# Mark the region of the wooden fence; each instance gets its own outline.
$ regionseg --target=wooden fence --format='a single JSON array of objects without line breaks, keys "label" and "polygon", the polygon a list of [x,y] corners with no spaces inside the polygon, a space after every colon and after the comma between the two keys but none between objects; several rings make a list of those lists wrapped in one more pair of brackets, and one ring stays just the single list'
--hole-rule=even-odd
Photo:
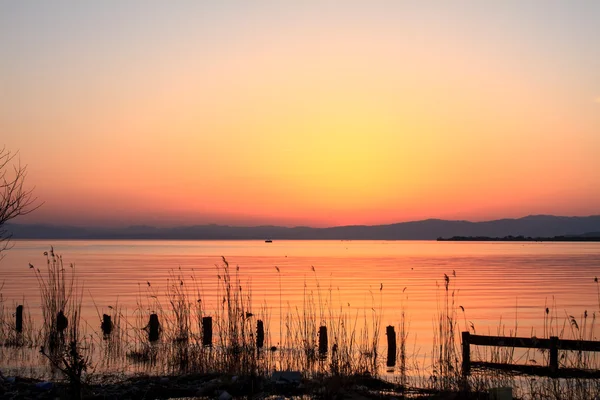
[{"label": "wooden fence", "polygon": [[[600,352],[600,341],[563,340],[556,337],[551,337],[547,339],[512,337],[492,336],[472,335],[468,332],[462,332],[462,350],[463,356],[462,369],[463,375],[468,376],[471,372],[471,368],[475,367],[514,371],[534,375],[567,378],[600,378],[600,371],[574,368],[559,368],[558,350]],[[549,365],[545,366],[484,362],[479,361],[475,362],[470,360],[470,345],[501,347],[542,349],[549,350]]]}]

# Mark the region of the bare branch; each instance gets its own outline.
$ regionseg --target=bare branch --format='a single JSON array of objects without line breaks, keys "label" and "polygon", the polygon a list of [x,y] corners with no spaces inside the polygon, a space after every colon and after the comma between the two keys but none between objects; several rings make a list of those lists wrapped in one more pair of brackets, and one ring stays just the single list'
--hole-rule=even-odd
[{"label": "bare branch", "polygon": [[10,240],[13,234],[7,230],[5,224],[9,221],[17,217],[31,213],[42,205],[33,194],[33,189],[27,189],[24,185],[27,174],[27,166],[22,166],[18,157],[18,153],[12,153],[3,146],[0,150],[0,259],[2,252],[11,247]]}]

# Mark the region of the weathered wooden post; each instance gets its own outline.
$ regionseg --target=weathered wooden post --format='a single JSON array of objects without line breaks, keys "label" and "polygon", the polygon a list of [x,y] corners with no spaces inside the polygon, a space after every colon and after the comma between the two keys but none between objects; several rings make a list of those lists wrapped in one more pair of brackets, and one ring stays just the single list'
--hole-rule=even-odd
[{"label": "weathered wooden post", "polygon": [[113,326],[111,319],[111,315],[103,314],[103,320],[101,324],[101,328],[104,335],[106,336],[110,336]]},{"label": "weathered wooden post", "polygon": [[148,327],[148,338],[150,342],[155,342],[159,340],[160,334],[160,325],[159,321],[158,316],[157,314],[151,314],[150,317]]},{"label": "weathered wooden post", "polygon": [[549,363],[550,371],[554,374],[558,372],[558,337],[554,336],[550,336],[550,356]]},{"label": "weathered wooden post", "polygon": [[462,372],[463,376],[469,376],[471,368],[470,359],[470,333],[467,331],[462,332]]},{"label": "weathered wooden post", "polygon": [[396,335],[394,326],[387,326],[386,329],[387,341],[388,345],[387,360],[386,367],[395,367],[396,361]]},{"label": "weathered wooden post", "polygon": [[56,327],[58,332],[62,334],[64,330],[68,327],[68,320],[63,311],[61,310],[60,310],[57,315],[56,320]]},{"label": "weathered wooden post", "polygon": [[257,330],[256,345],[258,349],[262,349],[264,346],[264,325],[262,320],[258,320],[257,323]]},{"label": "weathered wooden post", "polygon": [[212,347],[212,317],[208,316],[209,317],[203,317],[202,320],[202,331],[203,329],[202,342],[203,346],[210,347]]},{"label": "weathered wooden post", "polygon": [[23,305],[19,305],[16,307],[15,322],[15,328],[17,333],[22,333],[23,329]]},{"label": "weathered wooden post", "polygon": [[327,327],[325,326],[320,326],[319,329],[319,355],[322,357],[326,356],[326,355],[328,351],[328,344]]}]

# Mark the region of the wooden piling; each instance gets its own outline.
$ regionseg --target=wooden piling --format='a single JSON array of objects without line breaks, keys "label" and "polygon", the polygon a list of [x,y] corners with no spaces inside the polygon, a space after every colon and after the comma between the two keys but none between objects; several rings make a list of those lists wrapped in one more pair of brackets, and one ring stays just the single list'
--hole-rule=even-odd
[{"label": "wooden piling", "polygon": [[159,319],[157,314],[151,314],[150,317],[148,325],[148,338],[150,342],[155,342],[159,340],[160,334],[160,326]]},{"label": "wooden piling", "polygon": [[257,328],[256,345],[258,349],[262,349],[264,346],[264,325],[262,320],[258,320],[257,323]]},{"label": "wooden piling", "polygon": [[63,311],[62,310],[58,312],[56,319],[56,327],[58,332],[61,333],[68,327],[68,320]]},{"label": "wooden piling", "polygon": [[104,335],[106,336],[110,336],[113,326],[111,319],[111,315],[103,314],[103,319],[101,324],[101,328]]},{"label": "wooden piling", "polygon": [[22,333],[23,331],[23,305],[19,305],[16,307],[15,320],[15,329],[17,333]]},{"label": "wooden piling", "polygon": [[202,320],[202,329],[203,333],[202,338],[202,342],[203,346],[212,347],[212,317],[208,316],[209,317],[203,317]]},{"label": "wooden piling", "polygon": [[326,355],[328,351],[328,344],[327,327],[325,326],[320,326],[319,329],[319,355],[322,357]]},{"label": "wooden piling", "polygon": [[388,345],[387,360],[386,367],[395,367],[396,361],[396,335],[394,326],[387,326],[386,329],[387,341]]},{"label": "wooden piling", "polygon": [[470,334],[467,330],[462,333],[462,372],[463,376],[469,376],[471,368],[470,357]]}]

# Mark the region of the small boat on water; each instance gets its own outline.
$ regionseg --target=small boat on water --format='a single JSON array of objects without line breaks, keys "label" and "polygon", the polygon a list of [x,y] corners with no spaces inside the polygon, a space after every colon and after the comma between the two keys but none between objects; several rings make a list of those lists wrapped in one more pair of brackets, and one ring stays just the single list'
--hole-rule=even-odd
[{"label": "small boat on water", "polygon": [[265,243],[272,243],[272,240],[271,239],[267,239],[266,241],[265,239]]}]

